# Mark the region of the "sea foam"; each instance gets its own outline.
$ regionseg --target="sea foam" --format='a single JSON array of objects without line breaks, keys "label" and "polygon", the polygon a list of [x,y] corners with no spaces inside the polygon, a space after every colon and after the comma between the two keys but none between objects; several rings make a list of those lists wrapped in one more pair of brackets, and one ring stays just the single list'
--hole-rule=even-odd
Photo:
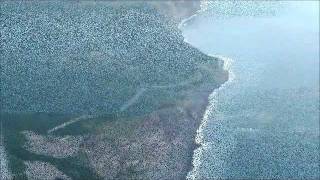
[{"label": "sea foam", "polygon": [[[204,136],[204,132],[203,132],[207,124],[207,123],[211,116],[214,112],[217,102],[217,94],[228,86],[234,81],[235,77],[231,67],[232,67],[233,61],[231,58],[225,57],[221,55],[206,54],[208,55],[208,56],[219,59],[223,62],[222,66],[224,70],[228,72],[228,80],[218,88],[216,89],[210,94],[208,99],[209,103],[207,107],[201,123],[197,131],[195,141],[195,142],[201,146],[194,150],[193,159],[193,169],[188,173],[187,178],[188,179],[197,179],[198,175],[198,169],[200,165],[204,150],[208,147],[206,142],[205,141]],[[188,22],[197,17],[199,13],[196,13],[188,18],[184,19],[178,26],[181,31],[182,31],[183,27],[188,24]],[[204,10],[205,10],[206,5],[205,1],[202,2],[204,2],[199,11],[200,12]],[[188,40],[187,37],[184,37],[184,41],[189,44],[192,45]],[[197,50],[201,51],[200,49]]]}]

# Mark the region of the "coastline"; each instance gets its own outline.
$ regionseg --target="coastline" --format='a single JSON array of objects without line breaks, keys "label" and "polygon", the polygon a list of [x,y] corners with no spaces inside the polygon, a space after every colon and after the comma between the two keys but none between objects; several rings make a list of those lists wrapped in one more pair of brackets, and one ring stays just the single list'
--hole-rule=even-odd
[{"label": "coastline", "polygon": [[[221,67],[228,73],[226,81],[223,82],[211,92],[206,95],[206,103],[204,103],[204,108],[203,106],[204,111],[201,114],[200,122],[199,123],[194,138],[194,143],[192,148],[192,157],[189,163],[188,172],[186,176],[186,179],[195,179],[194,174],[193,176],[196,166],[200,163],[198,157],[202,147],[204,146],[204,142],[203,137],[202,130],[206,124],[208,119],[209,107],[210,106],[214,106],[214,102],[210,102],[210,100],[212,100],[219,89],[222,88],[228,84],[231,83],[234,78],[234,75],[231,70],[230,67],[232,64],[232,59],[231,59],[218,55],[205,54],[213,58],[215,58],[221,61],[222,61],[223,66]],[[184,19],[182,19],[178,26],[178,28],[182,31],[183,26],[189,22],[187,21],[190,21],[198,16],[197,12],[198,12],[202,9],[199,9],[196,13]],[[192,46],[192,44],[188,41],[186,37],[184,37],[184,41]],[[195,48],[201,52],[203,53],[201,50],[193,46],[193,48]]]},{"label": "coastline", "polygon": [[[174,23],[168,25],[166,17],[161,17],[152,9],[143,9],[138,5],[126,7],[137,20],[133,20],[122,14],[127,12],[115,7],[107,7],[118,15],[122,15],[126,18],[110,15],[100,9],[110,20],[123,23],[118,26],[128,28],[118,33],[123,36],[121,40],[131,40],[130,31],[137,26],[143,30],[139,23],[139,19],[147,22],[147,27],[156,28],[153,36],[146,40],[142,38],[145,34],[136,34],[140,38],[139,45],[148,43],[151,47],[147,49],[153,56],[140,55],[140,48],[145,52],[145,47],[131,48],[114,55],[109,50],[106,55],[101,47],[88,52],[84,51],[84,56],[63,57],[63,63],[49,60],[52,66],[59,71],[64,70],[70,79],[75,78],[82,80],[77,84],[71,84],[69,79],[53,79],[61,77],[52,72],[40,74],[56,84],[48,89],[41,89],[40,94],[45,94],[52,91],[52,99],[33,102],[24,94],[20,95],[25,98],[23,102],[31,105],[25,107],[21,104],[21,110],[32,111],[37,113],[11,115],[1,114],[5,127],[14,137],[6,136],[7,140],[8,152],[22,168],[14,170],[13,175],[18,174],[24,179],[24,168],[30,159],[39,162],[46,158],[45,162],[57,168],[57,174],[62,174],[75,179],[83,179],[87,178],[100,179],[104,178],[111,179],[185,179],[187,175],[193,168],[193,152],[200,147],[196,140],[209,102],[208,98],[213,92],[227,81],[229,74],[222,68],[221,59],[203,53],[188,43]],[[75,113],[100,113],[93,111],[101,107],[106,108],[111,107],[110,113],[94,118],[78,121],[73,120],[75,115],[60,115],[52,114],[51,110],[66,111]],[[105,78],[105,70],[115,73],[110,75],[109,83],[112,88],[122,90],[108,97],[113,104],[106,106],[102,101],[97,90],[105,91],[105,81],[99,83],[101,77]],[[131,63],[131,56],[131,52],[133,57],[137,56],[143,63],[137,62],[119,77],[116,70],[108,68],[110,61],[117,68],[122,69],[121,63]],[[65,147],[74,146],[65,137],[73,139],[81,135],[81,145],[75,147],[73,155],[67,154],[65,149],[58,148],[54,146]],[[92,6],[84,8],[85,16],[105,22],[104,17],[91,16]],[[97,83],[87,88],[92,91],[85,91],[85,96],[81,96],[83,83],[89,83],[88,78]],[[103,43],[97,45],[103,35],[99,30],[96,42],[86,42],[94,47],[98,46],[105,47]],[[14,74],[15,69],[8,64],[8,74]],[[29,142],[21,139],[25,138],[25,131],[30,132]],[[84,32],[90,24],[86,24],[80,19],[78,23],[84,26]],[[160,68],[153,70],[161,74],[142,70],[155,67]],[[48,44],[53,45],[54,52],[61,52],[52,41]],[[60,158],[52,157],[47,152],[56,152]],[[38,138],[42,139],[41,145],[31,141]],[[31,152],[27,149],[28,145],[39,150]],[[16,107],[14,99],[11,106],[5,103],[6,108]],[[59,93],[72,93],[68,99]],[[113,57],[121,62],[117,65],[109,56]],[[112,46],[120,39],[110,39]],[[114,52],[123,44],[116,44]],[[39,81],[39,84],[47,85],[47,81]],[[41,151],[40,147],[48,147],[47,151]],[[39,90],[31,86],[31,92]],[[63,91],[70,86],[72,91]],[[61,102],[55,97],[64,97]],[[61,109],[57,109],[57,104],[62,104]],[[82,49],[82,43],[75,48]],[[76,20],[70,18],[71,25]],[[84,98],[79,103],[79,95]],[[52,16],[58,19],[63,17],[56,17],[55,12]],[[90,71],[85,69],[89,63]],[[119,81],[125,84],[118,84],[114,81]],[[50,122],[43,126],[43,121]],[[26,172],[28,176],[34,172]],[[7,53],[5,58],[11,58]],[[20,125],[23,119],[25,125]],[[135,44],[137,39],[130,42]],[[162,41],[155,41],[158,37]],[[65,7],[74,10],[71,6]],[[90,112],[81,112],[88,109]],[[73,159],[70,163],[67,158]],[[32,171],[33,167],[26,170]],[[90,73],[94,70],[96,74]],[[34,10],[35,15],[39,14]],[[64,87],[60,88],[61,83]]]},{"label": "coastline", "polygon": [[[239,21],[232,18],[214,21],[211,23],[212,16],[204,18],[194,23],[192,21],[190,30],[186,25],[187,43],[189,38],[198,47],[203,48],[208,52],[220,52],[224,54],[233,54],[237,59],[233,64],[231,59],[232,66],[229,70],[229,80],[216,89],[210,94],[208,106],[197,132],[196,142],[199,146],[194,150],[193,169],[188,174],[187,179],[210,179],[221,178],[225,179],[242,178],[291,178],[296,177],[313,179],[319,175],[316,160],[319,156],[316,135],[319,131],[318,127],[317,98],[317,73],[311,73],[308,71],[317,72],[317,68],[296,57],[296,54],[290,54],[290,49],[298,49],[296,53],[303,57],[307,57],[317,64],[317,50],[311,56],[309,52],[312,48],[293,43],[286,47],[271,48],[274,41],[270,39],[271,35],[265,29],[260,32],[261,25],[265,25],[272,29],[276,23],[282,25],[274,29],[279,44],[285,43],[289,39],[297,42],[304,40],[316,45],[315,36],[307,38],[296,37],[286,32],[283,28],[294,27],[292,31],[310,34],[311,29],[318,21],[303,22],[303,18],[298,21],[292,21],[292,17],[304,17],[302,12],[297,16],[292,8],[292,12],[284,16],[276,15],[269,20],[259,17],[245,17]],[[248,25],[252,26],[251,31],[260,31],[254,36],[264,39],[263,53],[259,52],[256,42],[252,39],[246,28]],[[298,67],[289,76],[282,74],[282,69],[276,67],[285,67],[292,60],[296,62],[289,65]],[[246,40],[234,41],[232,34],[235,28],[238,34]],[[246,52],[248,46],[257,48],[257,52]],[[207,34],[216,35],[211,42],[207,40]],[[306,25],[297,28],[297,23]],[[295,81],[291,82],[292,77],[297,77]],[[293,156],[283,156],[288,153]],[[287,58],[281,59],[283,54]],[[301,78],[301,73],[306,75]],[[248,24],[242,24],[245,20]],[[264,156],[256,156],[261,153]],[[288,104],[295,104],[289,107]],[[277,52],[282,52],[280,56]],[[235,78],[233,72],[237,74]],[[216,44],[217,40],[221,43]],[[269,73],[260,73],[272,71]]]},{"label": "coastline", "polygon": [[228,77],[225,82],[221,83],[220,86],[211,91],[211,92],[207,94],[207,102],[205,107],[204,108],[204,112],[202,113],[202,117],[195,135],[194,141],[195,147],[192,151],[192,159],[190,163],[190,167],[187,176],[186,174],[186,179],[196,179],[197,167],[201,162],[199,157],[202,155],[202,150],[205,146],[205,144],[203,134],[203,129],[206,125],[208,120],[208,114],[212,113],[210,108],[211,106],[215,106],[216,100],[215,102],[215,97],[219,90],[226,87],[227,86],[234,80],[234,75],[230,68],[232,64],[232,59],[227,58],[219,55],[208,55],[215,58],[218,58],[224,62],[223,67],[224,70],[228,72]]}]

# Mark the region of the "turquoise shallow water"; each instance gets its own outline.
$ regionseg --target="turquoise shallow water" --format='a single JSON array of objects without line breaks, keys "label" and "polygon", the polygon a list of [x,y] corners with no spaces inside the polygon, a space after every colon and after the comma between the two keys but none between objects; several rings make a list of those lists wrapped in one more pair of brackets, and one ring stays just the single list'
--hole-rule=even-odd
[{"label": "turquoise shallow water", "polygon": [[219,55],[229,58],[232,63],[230,67],[231,79],[224,86],[213,93],[210,98],[210,104],[208,108],[202,125],[199,130],[197,141],[202,145],[194,153],[194,169],[189,173],[189,177],[197,179],[212,178],[301,178],[314,179],[319,178],[320,169],[319,162],[319,3],[315,1],[311,2],[285,1],[267,3],[244,2],[236,5],[229,2],[221,2],[219,6],[213,2],[184,24],[182,28],[186,41],[208,54]]}]

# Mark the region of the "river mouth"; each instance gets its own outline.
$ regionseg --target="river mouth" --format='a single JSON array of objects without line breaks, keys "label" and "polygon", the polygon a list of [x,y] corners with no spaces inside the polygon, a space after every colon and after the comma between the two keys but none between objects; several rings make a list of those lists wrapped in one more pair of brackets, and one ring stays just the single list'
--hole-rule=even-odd
[{"label": "river mouth", "polygon": [[[184,35],[188,42],[207,54],[220,54],[234,60],[230,69],[234,75],[233,81],[224,85],[210,99],[204,124],[200,130],[199,141],[201,145],[194,155],[194,168],[189,174],[189,179],[231,179],[242,178],[247,179],[264,178],[298,178],[315,179],[319,177],[319,52],[319,2],[287,2],[281,1],[269,3],[241,2],[237,3],[225,2],[209,5],[206,10],[193,17],[183,28]],[[256,12],[261,7],[262,11]]]}]

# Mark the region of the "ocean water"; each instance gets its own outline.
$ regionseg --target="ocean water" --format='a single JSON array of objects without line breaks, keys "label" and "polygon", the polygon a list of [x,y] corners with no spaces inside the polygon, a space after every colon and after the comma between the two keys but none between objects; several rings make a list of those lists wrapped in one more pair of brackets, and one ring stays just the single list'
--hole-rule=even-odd
[{"label": "ocean water", "polygon": [[319,1],[274,1],[270,2],[242,1],[226,1],[220,2],[210,1],[203,4],[202,11],[184,22],[181,27],[186,41],[207,54],[222,57],[229,66],[230,78],[222,87],[214,91],[209,98],[210,102],[198,133],[196,141],[201,145],[194,153],[194,169],[188,174],[188,179],[239,178],[287,178],[318,179],[320,173],[319,152]]}]

